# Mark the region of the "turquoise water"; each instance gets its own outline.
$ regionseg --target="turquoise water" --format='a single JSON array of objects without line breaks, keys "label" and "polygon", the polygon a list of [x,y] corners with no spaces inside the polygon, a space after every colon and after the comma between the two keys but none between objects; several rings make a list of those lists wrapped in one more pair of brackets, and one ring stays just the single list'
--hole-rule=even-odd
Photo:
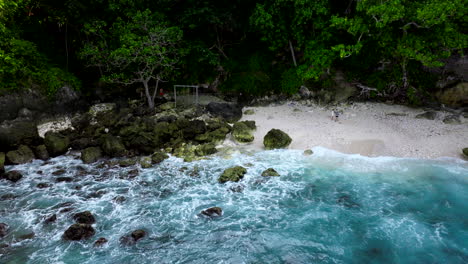
[{"label": "turquoise water", "polygon": [[[126,172],[135,168],[99,168],[95,165],[84,165],[73,156],[55,158],[49,163],[39,162],[7,168],[22,171],[25,176],[19,183],[0,182],[0,221],[10,224],[10,233],[0,243],[10,243],[10,247],[0,250],[0,263],[279,263],[468,263],[468,163],[460,160],[425,160],[386,158],[367,158],[356,155],[346,155],[316,147],[313,156],[303,156],[302,152],[289,150],[236,154],[229,159],[214,157],[209,160],[187,163],[173,157],[150,169],[140,169],[140,175],[132,179],[125,177]],[[96,217],[96,235],[88,241],[68,242],[61,239],[64,230],[73,223],[72,214],[89,209]],[[224,169],[236,165],[244,165],[249,171],[240,183],[217,184],[217,179]],[[149,235],[133,246],[122,246],[118,239],[136,229],[145,229]],[[201,217],[199,211],[214,206],[223,207],[223,217],[212,219]],[[56,183],[52,172],[62,167],[67,169],[66,176],[74,176],[75,182]],[[260,176],[263,170],[271,167],[278,171],[282,176],[266,179]],[[109,241],[105,247],[93,248],[93,242],[100,237],[106,237]],[[53,213],[57,214],[57,222],[45,226],[43,220]],[[18,241],[19,235],[35,232],[34,239]],[[50,183],[53,187],[42,189],[36,188],[37,183]],[[57,213],[68,206],[75,209],[71,212]],[[119,195],[127,199],[120,204],[114,200]],[[74,175],[84,169],[88,172],[81,176]]]}]

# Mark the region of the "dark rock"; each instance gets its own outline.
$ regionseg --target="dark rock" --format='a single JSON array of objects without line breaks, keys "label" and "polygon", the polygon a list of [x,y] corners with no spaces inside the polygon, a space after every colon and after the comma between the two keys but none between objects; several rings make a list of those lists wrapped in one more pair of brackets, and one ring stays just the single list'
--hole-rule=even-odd
[{"label": "dark rock", "polygon": [[34,154],[31,149],[28,146],[22,145],[16,150],[14,151],[9,151],[6,155],[7,161],[11,163],[12,164],[21,164],[31,162],[34,158]]},{"label": "dark rock", "polygon": [[45,135],[44,143],[50,156],[55,157],[66,153],[69,147],[70,143],[70,142],[69,138],[59,133],[49,132],[48,131]]},{"label": "dark rock", "polygon": [[101,190],[99,191],[93,192],[88,195],[88,198],[100,198],[105,194],[108,192],[105,190]]},{"label": "dark rock", "polygon": [[135,158],[129,158],[127,159],[123,159],[119,161],[119,166],[122,167],[128,167],[136,165],[137,161]]},{"label": "dark rock", "polygon": [[83,137],[85,138],[79,138],[74,140],[70,143],[70,147],[76,150],[81,150],[90,147],[94,147],[99,146],[99,142],[96,140],[92,138],[88,137]]},{"label": "dark rock", "polygon": [[269,150],[272,149],[285,148],[289,146],[292,141],[288,134],[278,129],[272,129],[265,135],[263,143],[264,143],[265,149]]},{"label": "dark rock", "polygon": [[235,104],[211,102],[206,106],[206,110],[212,115],[216,117],[221,117],[225,119],[226,121],[231,123],[236,122],[242,117],[242,111],[241,107]]},{"label": "dark rock", "polygon": [[98,147],[90,147],[81,151],[81,160],[85,163],[90,164],[88,163],[93,163],[95,162],[102,157],[102,153],[100,148]]},{"label": "dark rock", "polygon": [[56,221],[57,219],[57,218],[56,214],[54,214],[50,216],[44,220],[45,225],[46,224],[50,224]]},{"label": "dark rock", "polygon": [[59,213],[67,213],[72,211],[76,209],[72,207],[66,207],[68,208],[64,208],[60,210],[59,209]]},{"label": "dark rock", "polygon": [[151,157],[152,163],[154,164],[158,164],[162,162],[164,160],[170,157],[165,153],[161,152],[155,152]]},{"label": "dark rock", "polygon": [[103,150],[105,154],[111,157],[121,157],[125,155],[126,151],[125,147],[120,139],[116,137],[112,136],[108,136],[104,137],[102,146],[102,150]]},{"label": "dark rock", "polygon": [[96,247],[100,247],[107,243],[109,241],[106,238],[102,237],[100,238],[94,242],[93,246]]},{"label": "dark rock", "polygon": [[458,115],[449,115],[447,116],[443,119],[443,121],[444,123],[449,124],[461,124],[461,123],[460,119]]},{"label": "dark rock", "polygon": [[38,186],[36,187],[41,189],[51,187],[51,185],[47,183],[39,183],[36,185]]},{"label": "dark rock", "polygon": [[303,86],[301,86],[299,90],[299,95],[300,95],[302,99],[307,99],[311,96],[311,92],[310,91],[307,87]]},{"label": "dark rock", "polygon": [[140,230],[136,230],[131,233],[131,237],[136,241],[137,241],[146,236],[146,232],[144,230],[138,229]]},{"label": "dark rock", "polygon": [[219,183],[224,183],[228,181],[237,182],[241,180],[247,172],[247,171],[244,167],[240,166],[234,166],[236,167],[229,168],[224,171],[221,175],[218,180]]},{"label": "dark rock", "polygon": [[45,160],[49,159],[49,154],[45,145],[40,145],[35,148],[35,154],[38,159]]},{"label": "dark rock", "polygon": [[145,231],[140,229],[141,230],[136,230],[134,231],[129,235],[124,236],[120,238],[120,240],[121,244],[129,246],[130,245],[134,245],[137,241],[146,236],[146,232]]},{"label": "dark rock", "polygon": [[232,186],[228,189],[231,191],[236,193],[240,193],[243,192],[243,191],[245,187],[244,185],[240,184],[238,185]]},{"label": "dark rock", "polygon": [[[22,145],[35,145],[39,144],[42,140],[39,136],[35,122],[29,121],[25,121],[17,120],[19,121],[7,122],[3,122],[0,126],[0,150],[9,150],[14,149]],[[3,104],[2,109],[3,111]]]},{"label": "dark rock", "polygon": [[19,181],[23,176],[19,171],[9,171],[0,176],[1,177],[5,179],[10,181],[15,182]]},{"label": "dark rock", "polygon": [[415,118],[419,119],[423,119],[434,120],[437,116],[437,112],[431,111],[426,112],[421,114],[416,115]]},{"label": "dark rock", "polygon": [[0,223],[0,238],[2,238],[6,236],[9,226],[5,223]]},{"label": "dark rock", "polygon": [[52,171],[52,175],[57,176],[62,175],[66,173],[66,170],[64,169],[61,169],[57,170],[53,172]]},{"label": "dark rock", "polygon": [[205,215],[206,216],[213,217],[217,217],[222,216],[222,208],[218,207],[213,207],[206,209],[202,211],[201,210],[201,214]]},{"label": "dark rock", "polygon": [[18,196],[14,194],[10,193],[6,193],[8,194],[5,194],[1,196],[0,195],[0,200],[12,200],[17,198]]},{"label": "dark rock", "polygon": [[465,156],[466,157],[468,158],[468,148],[464,148],[463,147],[462,152]]},{"label": "dark rock", "polygon": [[348,195],[341,195],[337,201],[337,203],[342,205],[348,208],[358,208],[359,206],[359,204],[358,204],[352,200],[352,198]]},{"label": "dark rock", "polygon": [[71,177],[57,177],[56,180],[56,182],[72,182],[73,180],[73,178]]},{"label": "dark rock", "polygon": [[74,215],[73,218],[77,223],[84,224],[91,224],[95,223],[95,218],[91,213],[90,211],[83,211],[85,212],[81,212]]},{"label": "dark rock", "polygon": [[140,157],[139,163],[142,168],[151,168],[152,166],[152,161],[151,157],[142,157],[141,159]]},{"label": "dark rock", "polygon": [[280,176],[280,175],[277,171],[272,168],[268,168],[267,170],[263,171],[261,175],[264,177],[269,177]]},{"label": "dark rock", "polygon": [[32,233],[29,233],[22,235],[19,236],[17,241],[20,241],[32,239],[35,237],[35,233],[34,232],[30,232]]},{"label": "dark rock", "polygon": [[66,240],[76,240],[74,241],[80,240],[87,239],[91,237],[95,234],[95,230],[94,229],[91,225],[87,224],[72,224],[64,233],[63,238]]},{"label": "dark rock", "polygon": [[117,203],[122,203],[126,201],[126,198],[123,196],[116,196],[118,197],[114,197],[113,200],[114,201]]},{"label": "dark rock", "polygon": [[5,154],[2,152],[0,152],[0,174],[1,174],[5,171],[4,167],[5,159]]},{"label": "dark rock", "polygon": [[185,139],[194,139],[197,135],[202,134],[206,132],[206,125],[204,121],[200,120],[192,120],[194,121],[189,121],[188,126],[183,129],[183,135]]}]

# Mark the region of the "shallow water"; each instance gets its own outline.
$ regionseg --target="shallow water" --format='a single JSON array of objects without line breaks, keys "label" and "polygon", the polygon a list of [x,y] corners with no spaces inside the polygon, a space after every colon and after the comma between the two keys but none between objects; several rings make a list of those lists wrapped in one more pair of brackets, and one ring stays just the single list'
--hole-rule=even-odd
[{"label": "shallow water", "polygon": [[[99,168],[95,165],[85,165],[73,156],[59,157],[46,164],[41,161],[8,168],[22,171],[25,177],[16,184],[0,181],[0,221],[10,224],[10,233],[0,243],[7,243],[11,246],[0,250],[0,263],[468,263],[468,163],[458,160],[428,160],[384,158],[367,158],[356,155],[347,155],[316,147],[312,156],[303,156],[300,151],[284,150],[234,154],[229,160],[220,157],[189,163],[173,157],[150,169],[140,169],[140,175],[134,178],[126,177],[128,171],[135,168]],[[72,214],[89,209],[96,217],[96,235],[90,240],[79,242],[62,241],[61,235],[73,223]],[[217,179],[223,170],[234,165],[244,165],[249,171],[240,183],[217,184]],[[122,246],[118,239],[136,229],[145,229],[149,235],[133,246]],[[212,219],[200,216],[200,211],[213,206],[223,207],[223,216]],[[64,176],[73,176],[75,181],[58,183],[51,173],[62,167],[68,171]],[[270,166],[282,175],[266,179],[259,175]],[[93,242],[100,237],[106,237],[109,241],[103,248],[93,248]],[[58,221],[48,225],[44,224],[44,219],[56,212]],[[34,238],[21,241],[17,237],[30,232],[36,233]],[[51,183],[51,187],[43,189],[36,188],[37,183]],[[126,200],[120,204],[114,198],[122,195]],[[72,211],[59,213],[64,207]],[[74,176],[82,170],[82,176]]]}]

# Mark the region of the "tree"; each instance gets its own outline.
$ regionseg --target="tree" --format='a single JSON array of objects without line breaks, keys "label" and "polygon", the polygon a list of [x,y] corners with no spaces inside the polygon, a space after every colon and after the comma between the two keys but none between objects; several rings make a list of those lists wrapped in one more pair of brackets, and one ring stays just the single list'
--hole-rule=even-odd
[{"label": "tree", "polygon": [[[81,56],[89,66],[95,66],[101,71],[102,81],[127,85],[138,84],[143,85],[149,108],[154,109],[154,102],[160,82],[167,80],[173,74],[181,53],[177,46],[183,36],[180,29],[176,27],[168,27],[161,21],[161,17],[148,11],[139,11],[126,21],[119,19],[108,28],[105,21],[96,21],[85,26],[86,32],[91,38],[81,52]],[[154,90],[150,90],[150,85],[154,85]]]}]

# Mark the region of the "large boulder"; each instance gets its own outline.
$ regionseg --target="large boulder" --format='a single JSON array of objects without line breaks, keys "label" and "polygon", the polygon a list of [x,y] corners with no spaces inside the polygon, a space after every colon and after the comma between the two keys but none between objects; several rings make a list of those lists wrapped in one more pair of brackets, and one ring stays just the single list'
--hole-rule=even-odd
[{"label": "large boulder", "polygon": [[466,158],[467,157],[468,159],[468,146],[466,149],[465,147],[462,151]]},{"label": "large boulder", "polygon": [[7,234],[9,226],[5,223],[0,223],[0,238],[3,238]]},{"label": "large boulder", "polygon": [[42,160],[46,160],[49,159],[49,154],[45,145],[40,145],[36,147],[34,151],[37,158]]},{"label": "large boulder", "polygon": [[55,157],[66,153],[69,147],[70,143],[70,142],[69,138],[59,133],[52,132],[48,132],[45,134],[44,143],[48,152],[51,157]]},{"label": "large boulder", "polygon": [[445,89],[437,93],[436,94],[437,99],[438,98],[441,103],[452,106],[461,106],[468,105],[468,82],[462,82],[451,88]]},{"label": "large boulder", "polygon": [[242,108],[236,104],[224,103],[211,102],[206,106],[206,110],[212,115],[216,117],[221,117],[226,120],[226,121],[231,123],[236,122],[242,117]]},{"label": "large boulder", "polygon": [[12,182],[16,182],[20,180],[23,176],[20,172],[16,171],[10,171],[0,175],[0,178],[3,178]]},{"label": "large boulder", "polygon": [[19,121],[3,122],[0,126],[0,149],[5,151],[14,149],[22,145],[34,145],[39,144],[42,140],[39,136],[36,124],[31,121],[25,121],[17,120]]},{"label": "large boulder", "polygon": [[280,176],[280,175],[277,171],[272,168],[269,168],[264,171],[263,171],[261,175],[264,177],[273,177]]},{"label": "large boulder", "polygon": [[4,168],[5,158],[5,154],[2,152],[0,152],[0,174],[1,174],[5,171]]},{"label": "large boulder", "polygon": [[111,157],[121,157],[125,155],[126,151],[125,147],[120,139],[114,136],[108,136],[104,137],[102,145],[102,149],[106,155],[110,156]]},{"label": "large boulder", "polygon": [[95,230],[92,226],[88,224],[83,224],[77,223],[72,225],[64,232],[63,237],[66,240],[76,240],[74,241],[80,240],[87,239],[91,237],[95,234]]},{"label": "large boulder", "polygon": [[278,129],[272,129],[265,135],[263,143],[264,143],[265,149],[269,150],[273,149],[284,148],[288,147],[292,141],[288,134]]},{"label": "large boulder", "polygon": [[73,218],[77,223],[82,224],[87,224],[89,225],[95,223],[95,218],[90,211],[82,211],[84,212],[76,213],[73,217]]},{"label": "large boulder", "polygon": [[243,122],[236,122],[233,127],[232,130],[232,135],[236,141],[243,143],[253,142],[254,138],[252,132],[255,128],[255,122],[253,121],[245,121]]},{"label": "large boulder", "polygon": [[151,159],[153,164],[158,164],[165,160],[166,159],[170,157],[165,153],[161,152],[155,152],[151,157]]},{"label": "large boulder", "polygon": [[83,163],[87,163],[87,164],[96,162],[98,160],[102,157],[102,152],[100,148],[98,147],[89,147],[91,148],[87,148],[81,151],[81,161],[82,159]]},{"label": "large boulder", "polygon": [[229,168],[224,171],[218,179],[219,184],[220,183],[224,183],[229,181],[236,182],[240,181],[244,176],[247,172],[247,171],[244,167],[240,166],[234,166],[236,167]]},{"label": "large boulder", "polygon": [[34,158],[35,157],[33,152],[28,146],[22,145],[15,151],[10,151],[6,154],[7,160],[9,163],[14,164],[21,164],[31,162]]}]

